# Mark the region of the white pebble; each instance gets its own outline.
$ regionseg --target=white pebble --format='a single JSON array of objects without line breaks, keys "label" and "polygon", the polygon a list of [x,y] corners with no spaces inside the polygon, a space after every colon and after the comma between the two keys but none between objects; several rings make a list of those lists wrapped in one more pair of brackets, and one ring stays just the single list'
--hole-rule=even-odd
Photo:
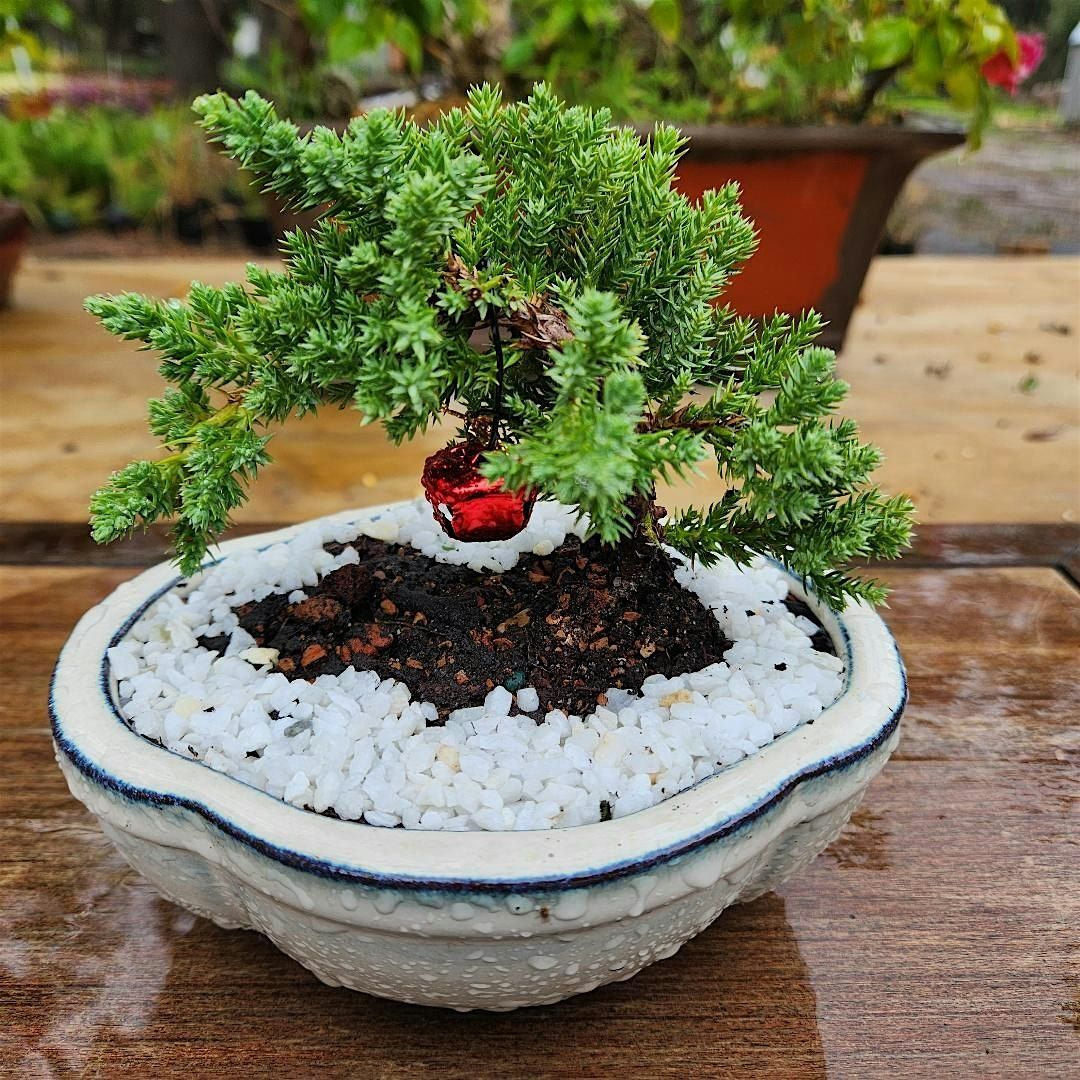
[{"label": "white pebble", "polygon": [[[616,818],[647,808],[736,762],[825,710],[844,689],[843,661],[811,649],[812,623],[786,611],[786,578],[768,563],[741,569],[723,561],[705,571],[676,557],[675,578],[710,608],[734,647],[702,671],[646,678],[640,693],[610,687],[606,706],[580,717],[553,708],[537,724],[540,696],[535,686],[512,692],[498,685],[480,703],[452,712],[441,728],[435,703],[412,700],[406,684],[354,667],[310,683],[267,670],[279,654],[258,646],[237,622],[234,607],[278,592],[296,603],[327,572],[360,559],[352,545],[332,557],[321,546],[330,540],[347,544],[360,531],[388,541],[414,544],[437,561],[487,572],[509,570],[523,553],[549,554],[580,528],[571,511],[550,502],[538,503],[528,527],[509,542],[465,545],[443,535],[424,501],[382,510],[378,518],[318,521],[287,542],[231,556],[202,572],[187,588],[162,596],[107,655],[124,715],[137,732],[293,804],[378,826],[456,831],[548,829],[598,821],[603,800]],[[224,656],[197,646],[198,637],[230,636]]]},{"label": "white pebble", "polygon": [[522,712],[531,713],[539,708],[539,695],[536,689],[529,686],[518,691],[516,697],[517,706]]}]

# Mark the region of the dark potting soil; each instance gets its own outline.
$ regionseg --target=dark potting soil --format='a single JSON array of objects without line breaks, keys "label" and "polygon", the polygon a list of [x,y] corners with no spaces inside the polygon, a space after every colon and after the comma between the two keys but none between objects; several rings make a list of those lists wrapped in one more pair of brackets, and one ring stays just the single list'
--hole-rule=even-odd
[{"label": "dark potting soil", "polygon": [[[514,691],[529,685],[538,691],[542,713],[555,707],[580,716],[607,702],[604,693],[610,686],[636,691],[650,674],[673,675],[695,671],[721,660],[730,645],[713,614],[675,580],[672,561],[656,546],[623,546],[617,549],[572,537],[549,556],[524,555],[512,570],[489,574],[436,562],[415,549],[361,536],[351,543],[361,560],[324,576],[303,601],[292,603],[281,593],[236,608],[240,624],[261,646],[279,650],[276,668],[292,679],[339,673],[351,664],[406,683],[414,698],[435,703],[443,720],[454,709],[482,704],[487,693],[498,685]],[[199,639],[205,648],[224,651],[227,637]],[[823,630],[813,644],[832,646]],[[347,545],[330,544],[327,549],[335,554]],[[799,614],[811,614],[795,600]]]}]

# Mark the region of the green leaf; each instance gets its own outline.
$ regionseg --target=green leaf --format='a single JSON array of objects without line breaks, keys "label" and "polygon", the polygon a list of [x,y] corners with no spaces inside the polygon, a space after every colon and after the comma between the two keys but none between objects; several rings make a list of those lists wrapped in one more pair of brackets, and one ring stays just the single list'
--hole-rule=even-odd
[{"label": "green leaf", "polygon": [[940,44],[936,36],[931,31],[923,31],[919,36],[916,43],[913,57],[912,70],[915,79],[929,90],[936,88],[943,78],[943,58]]},{"label": "green leaf", "polygon": [[979,23],[976,33],[979,44],[978,51],[981,56],[986,57],[992,55],[1002,49],[1008,49],[1011,40],[1015,44],[1015,39],[1007,25],[998,21],[988,20]]},{"label": "green leaf", "polygon": [[966,35],[964,26],[956,20],[947,16],[942,16],[939,20],[937,30],[941,53],[944,60],[949,61],[960,54],[964,47]]},{"label": "green leaf", "polygon": [[397,18],[389,39],[401,50],[411,70],[415,73],[419,73],[423,65],[424,51],[423,42],[420,30],[415,23],[406,18]]},{"label": "green leaf", "polygon": [[964,109],[970,109],[975,107],[978,101],[983,82],[978,66],[969,63],[954,67],[946,75],[944,81],[945,88],[951,99],[960,107]]},{"label": "green leaf", "polygon": [[650,23],[665,40],[672,42],[678,39],[682,26],[682,12],[679,0],[652,0],[645,12]]},{"label": "green leaf", "polygon": [[531,61],[536,53],[536,42],[530,34],[520,34],[512,40],[503,54],[502,62],[504,67],[511,72],[518,71]]},{"label": "green leaf", "polygon": [[867,28],[863,47],[868,67],[872,70],[887,68],[897,65],[907,59],[911,52],[915,41],[916,27],[911,19],[899,16],[892,16],[873,21]]},{"label": "green leaf", "polygon": [[327,56],[332,64],[341,64],[356,60],[358,56],[371,51],[379,45],[381,35],[374,33],[372,22],[358,20],[355,16],[345,15],[334,22],[329,28],[326,35]]}]

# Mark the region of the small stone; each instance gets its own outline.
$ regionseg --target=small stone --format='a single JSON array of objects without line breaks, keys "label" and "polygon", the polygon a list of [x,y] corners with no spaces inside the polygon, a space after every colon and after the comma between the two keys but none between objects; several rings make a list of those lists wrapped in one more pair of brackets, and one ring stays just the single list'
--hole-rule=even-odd
[{"label": "small stone", "polygon": [[490,716],[506,716],[514,699],[512,694],[502,686],[494,688],[486,695],[484,705],[486,714]]},{"label": "small stone", "polygon": [[173,705],[173,711],[179,716],[185,719],[189,717],[193,714],[203,709],[203,702],[195,697],[188,695],[180,695]]},{"label": "small stone", "polygon": [[279,650],[266,647],[253,647],[245,650],[238,654],[239,659],[244,660],[256,666],[276,663],[280,655]]},{"label": "small stone", "polygon": [[460,770],[460,757],[458,749],[451,745],[444,744],[439,746],[436,752],[436,759],[445,765],[452,771],[456,772]]},{"label": "small stone", "polygon": [[302,667],[307,667],[315,663],[325,657],[327,653],[326,649],[321,645],[317,644],[312,644],[307,647],[302,654],[300,662]]},{"label": "small stone", "polygon": [[692,703],[694,699],[692,692],[686,689],[680,689],[678,691],[665,695],[659,699],[659,705],[663,707],[668,708],[678,703]]},{"label": "small stone", "polygon": [[350,639],[348,643],[350,649],[355,654],[371,656],[393,644],[393,638],[389,635],[376,623],[368,623],[361,628],[364,635],[363,639],[356,637]]},{"label": "small stone", "polygon": [[504,633],[508,627],[512,626],[523,627],[529,625],[530,621],[529,609],[526,608],[519,611],[513,616],[505,620],[497,626],[497,632]]},{"label": "small stone", "polygon": [[516,702],[519,709],[524,712],[529,713],[539,709],[539,695],[536,689],[531,687],[526,687],[518,691],[516,697]]},{"label": "small stone", "polygon": [[342,604],[331,596],[315,596],[293,605],[289,609],[290,615],[303,621],[316,623],[336,621],[342,614]]},{"label": "small stone", "polygon": [[309,783],[308,778],[302,770],[293,775],[285,789],[282,797],[287,802],[294,802],[308,791]]}]

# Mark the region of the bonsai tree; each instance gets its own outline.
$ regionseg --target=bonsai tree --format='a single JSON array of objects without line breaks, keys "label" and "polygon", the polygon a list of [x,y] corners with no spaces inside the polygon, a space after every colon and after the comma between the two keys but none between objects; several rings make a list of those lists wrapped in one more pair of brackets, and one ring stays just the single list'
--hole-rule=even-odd
[{"label": "bonsai tree", "polygon": [[[174,540],[180,569],[191,575],[268,457],[271,431],[292,415],[351,405],[400,443],[452,414],[460,422],[459,443],[429,460],[425,481],[447,527],[448,484],[512,502],[507,530],[521,528],[533,498],[553,498],[577,508],[593,537],[627,560],[664,543],[706,564],[724,555],[743,564],[759,553],[779,560],[836,606],[849,596],[881,601],[883,587],[844,570],[853,560],[895,558],[908,541],[912,508],[904,496],[886,498],[868,480],[881,454],[859,440],[854,423],[833,416],[847,388],[835,375],[833,353],[813,344],[821,319],[778,316],[759,327],[714,303],[729,277],[754,248],[754,228],[740,213],[735,185],[707,193],[697,207],[671,188],[683,141],[675,129],[659,125],[648,141],[611,125],[608,111],[565,106],[542,84],[526,102],[503,106],[499,90],[485,85],[425,129],[383,110],[355,119],[343,135],[321,128],[303,136],[258,95],[199,97],[194,107],[213,140],[297,209],[330,206],[313,230],[287,235],[282,271],[249,266],[246,285],[193,286],[185,303],[128,294],[90,298],[86,306],[112,332],[158,351],[169,390],[149,407],[150,428],[162,442],[163,456],[122,468],[92,500],[93,537],[107,543],[159,519],[175,518]],[[668,519],[653,498],[657,479],[688,478],[709,462],[728,487],[718,503]]]}]

